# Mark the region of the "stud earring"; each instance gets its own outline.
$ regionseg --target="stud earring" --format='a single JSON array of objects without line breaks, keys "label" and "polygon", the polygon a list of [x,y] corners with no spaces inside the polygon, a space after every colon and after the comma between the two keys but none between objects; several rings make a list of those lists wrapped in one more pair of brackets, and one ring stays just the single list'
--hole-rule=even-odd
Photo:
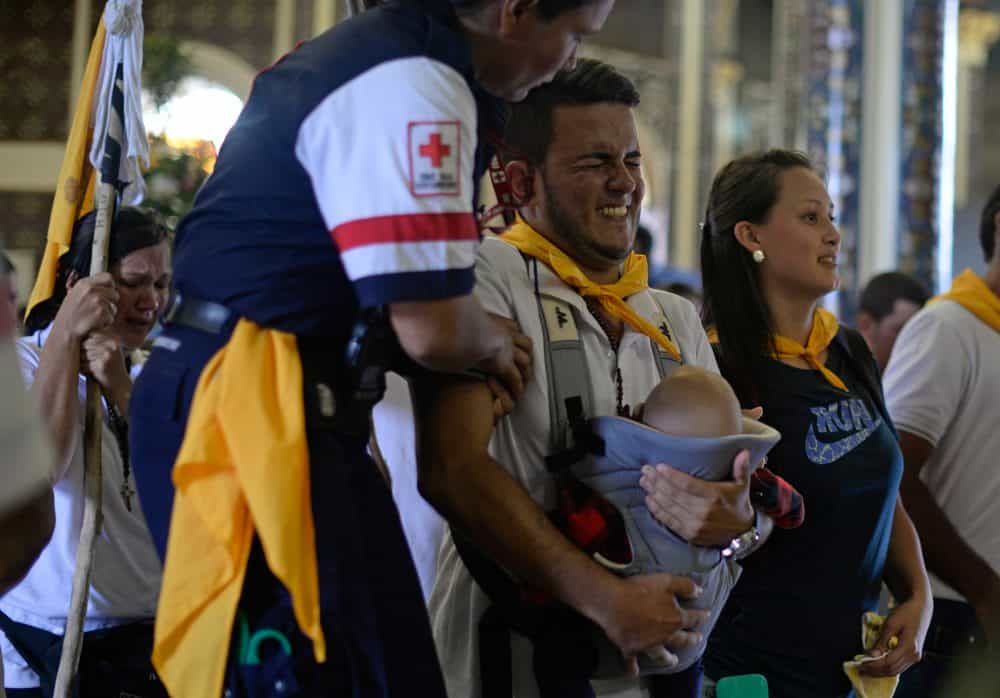
[{"label": "stud earring", "polygon": [[766,258],[765,253],[760,249],[758,249],[752,252],[752,259],[758,264],[762,263]]}]

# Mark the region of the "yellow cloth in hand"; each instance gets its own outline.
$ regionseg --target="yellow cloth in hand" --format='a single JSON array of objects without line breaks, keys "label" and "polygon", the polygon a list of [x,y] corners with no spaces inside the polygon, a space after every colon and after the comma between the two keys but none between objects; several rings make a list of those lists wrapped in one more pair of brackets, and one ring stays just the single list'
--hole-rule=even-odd
[{"label": "yellow cloth in hand", "polygon": [[1000,333],[1000,299],[981,278],[970,269],[966,269],[954,279],[951,289],[946,293],[931,299],[930,303],[942,300],[951,300],[961,305],[987,325]]},{"label": "yellow cloth in hand", "polygon": [[620,319],[635,330],[649,337],[676,360],[681,361],[681,354],[674,342],[633,310],[623,299],[648,288],[648,270],[645,256],[631,252],[625,261],[620,279],[612,284],[598,284],[590,280],[574,261],[563,251],[519,218],[500,238],[528,255],[537,259],[548,266],[563,281],[575,289],[585,298],[590,297],[598,301],[604,309],[614,317]]},{"label": "yellow cloth in hand", "polygon": [[805,360],[808,365],[821,373],[828,383],[839,389],[847,391],[846,386],[838,376],[819,361],[819,356],[829,345],[836,335],[839,325],[835,316],[821,307],[814,310],[811,330],[805,346],[794,340],[780,335],[774,337],[776,351],[775,358],[782,359],[798,358]]},{"label": "yellow cloth in hand", "polygon": [[170,695],[196,698],[221,695],[230,637],[255,528],[271,570],[290,592],[296,619],[304,634],[312,639],[316,661],[325,662],[325,641],[320,623],[318,578],[305,427],[302,368],[294,335],[263,328],[241,319],[227,344],[207,363],[198,382],[185,435],[172,475],[176,490],[162,586],[156,620],[153,662]]},{"label": "yellow cloth in hand", "polygon": [[[864,655],[857,655],[854,660],[843,663],[843,668],[853,687],[858,698],[892,698],[899,681],[899,676],[881,677],[874,677],[861,674],[859,669],[864,663],[876,660],[880,657],[868,657]],[[877,642],[885,619],[877,613],[867,612],[862,615],[862,646],[867,651],[871,650]],[[890,639],[889,650],[894,649],[898,642],[895,636]]]}]

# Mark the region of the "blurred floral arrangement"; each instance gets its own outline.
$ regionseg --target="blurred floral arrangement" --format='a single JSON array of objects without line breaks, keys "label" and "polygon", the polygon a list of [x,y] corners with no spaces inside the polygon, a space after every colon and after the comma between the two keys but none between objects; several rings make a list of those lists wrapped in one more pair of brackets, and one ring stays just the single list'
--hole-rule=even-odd
[{"label": "blurred floral arrangement", "polygon": [[146,190],[144,205],[156,210],[164,216],[166,224],[174,230],[180,218],[190,210],[197,192],[214,168],[216,153],[213,143],[204,140],[179,142],[157,134],[150,134],[150,168],[145,172]]},{"label": "blurred floral arrangement", "polygon": [[150,32],[144,37],[142,82],[157,108],[162,107],[176,92],[181,80],[193,72],[193,67],[190,59],[181,48],[179,41],[175,38]]},{"label": "blurred floral arrangement", "polygon": [[[208,140],[182,140],[170,138],[162,134],[150,133],[150,167],[145,173],[147,191],[144,205],[156,210],[163,215],[168,226],[175,228],[180,218],[190,210],[197,192],[214,167],[216,155],[214,145]],[[177,39],[151,34],[145,37],[144,48],[143,80],[145,88],[156,108],[162,108],[176,92],[181,81],[192,72],[191,62],[181,49]]]}]

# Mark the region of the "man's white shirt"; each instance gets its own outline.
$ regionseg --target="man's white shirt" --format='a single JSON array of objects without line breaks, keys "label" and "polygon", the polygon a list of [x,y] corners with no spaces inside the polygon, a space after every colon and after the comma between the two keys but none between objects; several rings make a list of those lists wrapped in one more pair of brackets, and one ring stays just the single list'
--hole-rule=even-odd
[{"label": "man's white shirt", "polygon": [[[600,415],[616,415],[616,368],[621,367],[623,402],[636,408],[660,380],[655,353],[649,338],[626,326],[616,357],[603,330],[587,309],[584,299],[543,264],[527,261],[517,249],[493,237],[483,242],[476,265],[476,295],[487,312],[514,319],[533,341],[533,376],[515,410],[497,425],[490,443],[490,454],[518,480],[544,511],[555,507],[555,488],[543,461],[551,451],[549,402],[544,343],[535,285],[536,267],[538,292],[574,307],[587,368],[591,377],[595,412]],[[431,621],[449,695],[477,698],[480,694],[478,624],[490,601],[469,576],[446,529],[438,560],[438,575],[430,601]],[[626,301],[638,314],[658,324],[658,316],[665,313],[684,362],[718,372],[715,359],[693,305],[682,297],[651,289],[635,294]],[[531,644],[517,637],[512,645],[514,695],[518,698],[533,698],[538,695],[531,670]],[[641,696],[638,681],[594,682],[601,695]]]},{"label": "man's white shirt", "polygon": [[[888,408],[897,428],[925,439],[935,448],[922,470],[921,477],[958,534],[1000,574],[1000,416],[1000,334],[954,301],[939,301],[923,309],[904,326],[894,347],[883,381]],[[934,596],[963,601],[960,594],[931,574]]]}]

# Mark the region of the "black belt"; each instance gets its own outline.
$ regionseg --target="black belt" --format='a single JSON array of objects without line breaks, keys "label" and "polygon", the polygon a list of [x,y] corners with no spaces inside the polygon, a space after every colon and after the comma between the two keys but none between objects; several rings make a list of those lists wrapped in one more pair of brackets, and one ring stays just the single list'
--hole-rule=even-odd
[{"label": "black belt", "polygon": [[189,297],[178,291],[174,291],[162,319],[164,325],[174,324],[192,328],[214,334],[218,334],[229,328],[230,321],[236,317],[234,312],[224,305],[219,303]]}]

